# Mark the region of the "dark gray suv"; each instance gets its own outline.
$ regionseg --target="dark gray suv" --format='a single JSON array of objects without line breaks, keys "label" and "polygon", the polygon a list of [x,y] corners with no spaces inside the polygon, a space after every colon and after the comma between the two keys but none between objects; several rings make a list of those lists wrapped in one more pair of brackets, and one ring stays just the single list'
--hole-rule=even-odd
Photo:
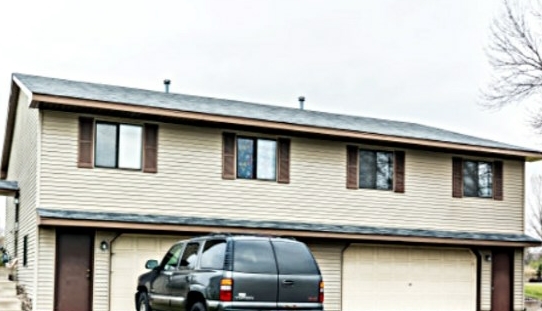
[{"label": "dark gray suv", "polygon": [[322,276],[315,260],[307,246],[301,242],[290,239],[272,237],[250,236],[211,235],[182,241],[172,246],[160,263],[155,260],[148,260],[145,267],[152,270],[140,276],[138,280],[137,291],[135,295],[136,309],[142,311],[156,310],[165,311],[175,310],[180,311],[275,310],[323,310],[324,290]]}]

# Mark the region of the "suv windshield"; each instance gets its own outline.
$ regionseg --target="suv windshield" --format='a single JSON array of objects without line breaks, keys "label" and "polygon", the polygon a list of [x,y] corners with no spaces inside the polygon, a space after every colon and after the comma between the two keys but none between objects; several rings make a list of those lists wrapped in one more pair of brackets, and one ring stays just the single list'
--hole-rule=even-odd
[{"label": "suv windshield", "polygon": [[233,268],[235,272],[256,273],[268,273],[273,274],[277,271],[272,248],[270,242],[266,240],[237,240],[234,245],[234,263]]},{"label": "suv windshield", "polygon": [[306,246],[300,243],[281,241],[272,241],[277,259],[279,274],[319,274],[318,269],[310,252]]}]

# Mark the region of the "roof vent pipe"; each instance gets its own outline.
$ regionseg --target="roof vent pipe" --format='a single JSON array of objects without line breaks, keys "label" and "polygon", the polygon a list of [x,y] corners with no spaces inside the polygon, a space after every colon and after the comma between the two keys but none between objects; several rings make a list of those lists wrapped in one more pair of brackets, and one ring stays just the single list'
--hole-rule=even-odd
[{"label": "roof vent pipe", "polygon": [[299,99],[300,110],[304,110],[304,105],[305,97],[303,96],[299,96],[298,101]]},{"label": "roof vent pipe", "polygon": [[171,81],[169,79],[165,79],[164,82],[165,89],[165,93],[169,93],[169,88]]}]

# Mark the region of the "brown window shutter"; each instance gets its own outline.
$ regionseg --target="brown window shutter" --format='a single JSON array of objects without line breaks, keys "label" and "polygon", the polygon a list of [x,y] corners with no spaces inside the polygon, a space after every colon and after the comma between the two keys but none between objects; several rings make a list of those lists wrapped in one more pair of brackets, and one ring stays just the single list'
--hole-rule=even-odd
[{"label": "brown window shutter", "polygon": [[223,132],[223,157],[222,166],[223,164],[222,177],[224,179],[235,179],[235,133],[229,133]]},{"label": "brown window shutter", "polygon": [[404,182],[405,174],[405,152],[403,151],[395,151],[394,154],[394,191],[400,193],[404,193],[405,191],[405,186]]},{"label": "brown window shutter", "polygon": [[144,165],[143,168],[143,172],[150,173],[157,173],[158,141],[158,124],[144,124],[144,139],[143,144],[144,148],[143,161]]},{"label": "brown window shutter", "polygon": [[358,189],[358,183],[359,179],[358,172],[359,154],[359,150],[357,146],[352,146],[348,145],[347,148],[347,176],[346,187],[349,189]]},{"label": "brown window shutter", "polygon": [[463,186],[462,159],[458,157],[453,157],[452,160],[452,188],[453,186],[452,192],[452,196],[456,198],[461,198],[463,195]]},{"label": "brown window shutter", "polygon": [[279,161],[278,170],[278,177],[277,181],[280,183],[289,183],[290,181],[290,139],[280,138],[278,141],[278,163]]},{"label": "brown window shutter", "polygon": [[503,200],[503,162],[501,161],[496,161],[495,160],[493,170],[494,168],[493,177],[493,195],[495,200]]},{"label": "brown window shutter", "polygon": [[83,168],[93,168],[93,151],[94,129],[94,119],[87,117],[79,117],[79,135],[78,158],[78,167]]}]

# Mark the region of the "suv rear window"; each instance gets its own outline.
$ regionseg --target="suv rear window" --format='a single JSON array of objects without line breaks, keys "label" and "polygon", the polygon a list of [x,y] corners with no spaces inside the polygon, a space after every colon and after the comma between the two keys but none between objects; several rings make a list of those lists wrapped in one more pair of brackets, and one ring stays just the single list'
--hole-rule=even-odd
[{"label": "suv rear window", "polygon": [[266,273],[275,274],[277,271],[272,248],[269,241],[255,240],[237,240],[234,244],[234,260],[233,269],[235,272],[256,273]]},{"label": "suv rear window", "polygon": [[306,246],[300,243],[290,242],[272,241],[277,259],[279,274],[318,274],[318,269],[314,260],[310,252]]},{"label": "suv rear window", "polygon": [[201,261],[200,264],[201,268],[206,269],[211,269],[218,270],[224,268],[224,261],[226,246],[226,240],[210,240],[205,243],[201,257]]}]

